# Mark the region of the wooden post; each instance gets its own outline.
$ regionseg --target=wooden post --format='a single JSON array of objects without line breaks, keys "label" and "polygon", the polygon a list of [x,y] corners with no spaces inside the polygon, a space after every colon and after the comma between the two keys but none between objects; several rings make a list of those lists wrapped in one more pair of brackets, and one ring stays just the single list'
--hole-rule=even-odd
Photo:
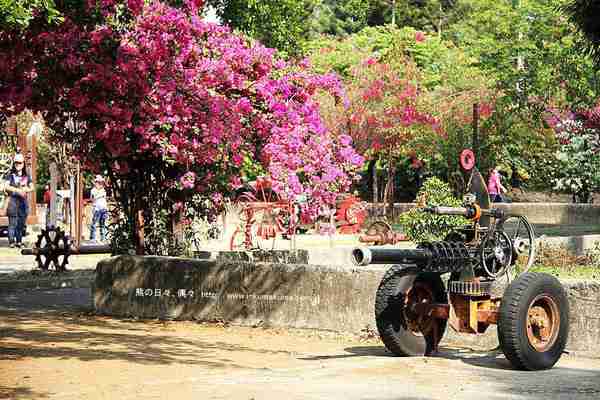
[{"label": "wooden post", "polygon": [[74,230],[73,234],[74,238],[74,244],[76,248],[79,248],[82,239],[83,205],[83,182],[80,165],[77,163],[76,172],[74,197],[73,201],[74,207]]},{"label": "wooden post", "polygon": [[335,233],[336,229],[334,213],[330,209],[329,211],[330,216],[329,225],[330,225],[328,229],[329,240],[329,244],[330,248],[333,248],[334,247],[333,240],[332,229]]},{"label": "wooden post", "polygon": [[51,194],[50,199],[50,203],[49,221],[46,221],[46,226],[56,226],[57,222],[56,214],[57,208],[57,198],[56,194],[57,190],[57,184],[58,172],[56,163],[52,162],[50,164],[50,192]]},{"label": "wooden post", "polygon": [[143,210],[138,210],[135,220],[136,222],[135,226],[137,239],[136,244],[136,255],[144,255],[145,251],[144,247],[144,225]]},{"label": "wooden post", "polygon": [[379,200],[378,185],[377,163],[377,159],[375,159],[374,164],[373,171],[372,169],[373,185],[373,203],[375,207],[376,207]]},{"label": "wooden post", "polygon": [[76,190],[76,177],[71,176],[69,181],[69,214],[68,218],[69,230],[69,234],[72,238],[75,233],[76,217],[75,212]]},{"label": "wooden post", "polygon": [[479,138],[479,104],[474,102],[473,107],[473,128],[472,143],[472,147],[476,162],[479,160],[479,145],[480,147]]},{"label": "wooden post", "polygon": [[27,199],[29,206],[30,212],[27,219],[27,224],[37,224],[37,213],[36,188],[36,170],[37,166],[36,147],[37,142],[35,138],[36,137],[28,138],[27,131],[19,131],[17,118],[15,116],[15,130],[17,150],[25,157],[25,167],[28,171],[31,177],[34,190],[33,192],[27,195]]},{"label": "wooden post", "polygon": [[36,224],[38,222],[37,215],[37,198],[36,194],[37,192],[36,188],[37,176],[37,137],[34,135],[30,137],[29,145],[27,152],[27,158],[29,159],[31,168],[31,177],[34,189],[34,191],[28,195],[29,199],[30,209],[30,217],[34,219]]}]

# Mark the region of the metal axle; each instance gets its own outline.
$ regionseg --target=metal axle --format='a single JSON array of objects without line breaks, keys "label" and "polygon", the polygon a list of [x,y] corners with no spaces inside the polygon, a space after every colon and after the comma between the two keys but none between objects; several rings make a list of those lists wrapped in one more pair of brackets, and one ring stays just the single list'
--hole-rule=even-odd
[{"label": "metal axle", "polygon": [[67,249],[62,246],[48,246],[40,248],[25,248],[21,250],[21,255],[47,255],[54,252],[60,254],[72,254],[76,255],[97,254],[110,253],[111,249],[109,245],[98,244],[96,245],[81,245],[78,247],[72,246]]}]

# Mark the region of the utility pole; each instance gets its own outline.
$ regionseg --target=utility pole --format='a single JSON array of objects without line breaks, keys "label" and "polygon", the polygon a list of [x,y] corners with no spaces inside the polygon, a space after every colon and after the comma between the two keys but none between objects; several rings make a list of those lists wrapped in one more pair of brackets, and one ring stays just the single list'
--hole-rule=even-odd
[{"label": "utility pole", "polygon": [[396,26],[396,0],[392,0],[392,24],[395,28]]}]

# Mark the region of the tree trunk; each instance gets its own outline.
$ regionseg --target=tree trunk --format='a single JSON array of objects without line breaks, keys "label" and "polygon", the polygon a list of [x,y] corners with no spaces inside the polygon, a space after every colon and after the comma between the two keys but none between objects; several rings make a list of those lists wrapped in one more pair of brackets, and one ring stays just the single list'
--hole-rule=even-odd
[{"label": "tree trunk", "polygon": [[394,191],[395,165],[392,157],[390,156],[388,160],[388,169],[387,180],[385,188],[383,203],[384,203],[384,214],[387,218],[388,214],[388,208],[389,206],[391,216],[393,219],[393,213]]},{"label": "tree trunk", "polygon": [[145,255],[144,230],[144,219],[142,210],[138,210],[134,215],[134,239],[135,249],[136,255]]},{"label": "tree trunk", "polygon": [[379,198],[378,188],[377,163],[378,159],[376,157],[373,161],[372,180],[373,198],[373,202],[375,206],[378,202]]}]

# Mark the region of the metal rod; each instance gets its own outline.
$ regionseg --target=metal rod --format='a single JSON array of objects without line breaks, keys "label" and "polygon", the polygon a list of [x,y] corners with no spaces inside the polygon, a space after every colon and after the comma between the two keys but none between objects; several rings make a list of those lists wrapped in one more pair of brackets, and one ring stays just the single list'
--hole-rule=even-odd
[{"label": "metal rod", "polygon": [[352,260],[355,265],[360,266],[366,266],[370,264],[411,264],[415,263],[426,262],[430,260],[432,256],[431,252],[426,249],[381,249],[360,247],[354,249],[352,252]]},{"label": "metal rod", "polygon": [[[111,253],[110,245],[105,245],[100,244],[96,245],[82,245],[78,247],[71,247],[68,252],[72,255],[100,254]],[[35,255],[39,254],[44,255],[48,254],[54,251],[64,255],[66,249],[62,246],[53,248],[46,247],[40,248],[25,248],[21,250],[21,255]]]}]

